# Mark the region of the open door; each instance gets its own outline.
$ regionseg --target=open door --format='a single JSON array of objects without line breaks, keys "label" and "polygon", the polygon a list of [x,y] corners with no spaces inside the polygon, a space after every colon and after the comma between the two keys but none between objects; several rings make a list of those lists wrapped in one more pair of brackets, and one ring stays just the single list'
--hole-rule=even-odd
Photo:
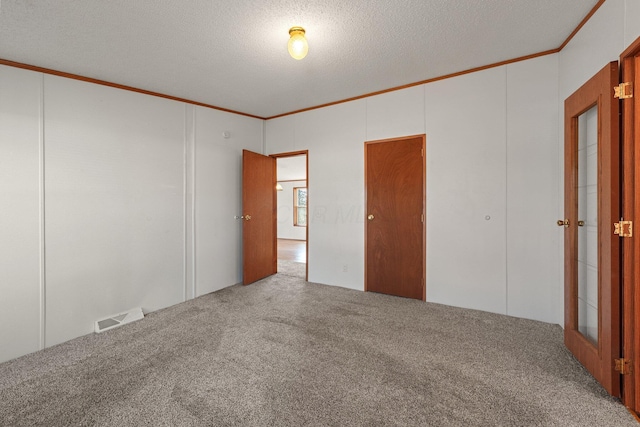
[{"label": "open door", "polygon": [[[636,213],[640,212],[640,198],[636,195],[640,187],[640,115],[640,97],[637,90],[640,86],[640,37],[621,54],[621,72],[624,91],[621,95],[623,146],[623,196],[622,215],[625,220],[635,221]],[[638,377],[640,370],[640,282],[640,240],[629,232],[622,240],[623,262],[623,360],[624,375],[622,375],[623,403],[637,414],[640,410],[640,381]]]},{"label": "open door", "polygon": [[276,159],[246,150],[243,150],[242,194],[243,206],[243,284],[249,284],[276,273],[277,269],[276,223]]},{"label": "open door", "polygon": [[615,359],[620,357],[621,322],[620,311],[620,238],[614,234],[614,223],[620,220],[620,174],[618,101],[614,97],[613,88],[618,82],[618,62],[612,62],[600,71],[565,101],[565,174],[564,178],[565,218],[557,222],[564,227],[565,311],[565,345],[585,367],[604,387],[613,396],[620,397],[620,374],[615,369]]}]

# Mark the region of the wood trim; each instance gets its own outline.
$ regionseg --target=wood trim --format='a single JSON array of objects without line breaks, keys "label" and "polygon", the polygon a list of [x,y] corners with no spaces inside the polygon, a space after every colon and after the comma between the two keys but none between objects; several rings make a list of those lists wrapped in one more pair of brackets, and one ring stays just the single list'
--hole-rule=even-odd
[{"label": "wood trim", "polygon": [[561,50],[557,48],[537,53],[519,57],[503,61],[448,74],[404,85],[382,90],[361,95],[341,100],[323,104],[302,109],[265,118],[265,120],[269,120],[327,107],[357,100],[404,89],[425,84],[473,73],[501,66],[552,54],[557,53]]},{"label": "wood trim", "polygon": [[399,90],[450,78],[481,71],[488,69],[552,54],[559,53],[591,18],[606,0],[599,0],[598,2],[584,18],[561,45],[557,48],[511,59],[474,68],[412,83],[387,89],[369,93],[354,97],[302,109],[265,118],[265,120],[269,120],[308,111],[322,108],[357,100]]},{"label": "wood trim", "polygon": [[36,66],[7,60],[0,58],[0,65],[2,65],[29,70],[71,79],[134,92],[181,102],[225,112],[263,120],[263,117],[241,112],[212,105],[156,92],[106,81],[51,69]]},{"label": "wood trim", "polygon": [[585,17],[580,23],[567,38],[560,46],[558,49],[558,51],[562,50],[573,38],[582,28],[590,19],[602,5],[606,0],[599,0],[598,2]]},{"label": "wood trim", "polygon": [[622,63],[624,59],[639,55],[640,53],[640,37],[639,37],[627,47],[620,56],[620,62]]},{"label": "wood trim", "polygon": [[[640,313],[636,310],[640,305],[640,294],[638,286],[639,275],[636,266],[636,261],[640,252],[640,241],[636,239],[622,239],[622,352],[624,359],[632,359],[632,374],[622,376],[623,402],[634,416],[638,419],[637,413],[640,409],[640,394],[638,390],[639,382],[637,378],[640,367],[640,362],[636,359],[640,352],[640,344],[637,339],[640,331]],[[635,192],[640,186],[640,176],[636,171],[640,166],[637,162],[640,157],[640,147],[638,147],[636,129],[639,117],[635,114],[640,107],[640,101],[635,93],[633,98],[621,101],[622,124],[622,216],[626,219],[636,220],[636,212],[640,212],[640,198],[635,197]],[[640,36],[621,54],[620,61],[622,81],[631,81],[637,89],[640,82],[640,77],[637,73],[637,69],[640,63]]]},{"label": "wood trim", "polygon": [[423,254],[422,260],[423,274],[423,301],[426,301],[426,270],[427,248],[427,238],[426,234],[427,230],[427,208],[426,204],[427,190],[427,160],[426,133],[423,136],[422,148],[423,160],[423,198],[422,202],[423,208]]},{"label": "wood trim", "polygon": [[640,416],[634,411],[629,408],[627,408],[627,409],[635,419],[639,424],[640,422]]},{"label": "wood trim", "polygon": [[[635,281],[634,268],[634,248],[633,241],[629,239],[622,239],[623,252],[622,314],[623,332],[622,343],[623,341],[622,352],[624,358],[631,358],[635,363],[635,326],[633,321],[634,305],[634,289],[632,285]],[[635,172],[634,167],[635,163],[633,141],[633,99],[621,101],[622,113],[622,166],[623,170],[622,177],[622,189],[623,193],[622,208],[622,217],[626,219],[634,219],[634,207],[635,197],[633,193]],[[633,410],[637,408],[635,400],[635,365],[630,376],[623,376],[623,403]],[[622,78],[625,81],[633,76],[634,61],[632,57],[621,58]]]},{"label": "wood trim", "polygon": [[363,249],[364,261],[364,291],[369,293],[369,284],[367,268],[367,249],[368,245],[367,230],[367,218],[368,214],[367,210],[369,205],[368,194],[367,190],[369,186],[368,177],[367,170],[368,172],[368,159],[367,146],[368,142],[365,140],[363,149],[364,153],[364,216],[363,221],[364,243]]},{"label": "wood trim", "polygon": [[494,63],[407,84],[373,92],[341,100],[310,107],[268,117],[263,117],[195,101],[151,91],[79,75],[17,62],[0,58],[0,65],[10,66],[82,81],[140,93],[186,103],[253,118],[264,120],[269,120],[344,103],[404,89],[455,77],[526,60],[560,52],[589,20],[606,0],[599,0],[598,2],[562,44],[557,48]]},{"label": "wood trim", "polygon": [[422,138],[426,141],[426,135],[424,134],[419,134],[415,135],[407,136],[393,138],[389,138],[377,140],[373,140],[367,141],[366,140],[365,145],[370,144],[383,143],[391,141],[400,141],[409,139]]},{"label": "wood trim", "polygon": [[284,157],[293,157],[301,155],[308,155],[308,150],[301,150],[299,151],[286,152],[282,153],[270,154],[269,156],[277,158]]},{"label": "wood trim", "polygon": [[277,180],[278,183],[287,182],[304,182],[307,180],[305,179],[296,179],[294,180]]}]

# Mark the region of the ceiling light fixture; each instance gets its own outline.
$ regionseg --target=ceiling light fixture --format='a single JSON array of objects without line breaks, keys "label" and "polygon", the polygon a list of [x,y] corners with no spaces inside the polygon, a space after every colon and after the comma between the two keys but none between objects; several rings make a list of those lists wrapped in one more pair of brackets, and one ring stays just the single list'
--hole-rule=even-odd
[{"label": "ceiling light fixture", "polygon": [[289,30],[290,38],[288,44],[288,50],[290,54],[294,59],[299,60],[303,59],[307,55],[308,51],[308,43],[305,37],[305,30],[301,27],[293,27]]}]

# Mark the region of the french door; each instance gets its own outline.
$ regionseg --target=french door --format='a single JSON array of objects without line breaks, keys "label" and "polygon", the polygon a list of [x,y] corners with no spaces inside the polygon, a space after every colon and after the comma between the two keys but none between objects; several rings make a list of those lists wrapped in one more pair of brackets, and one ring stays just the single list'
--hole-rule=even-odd
[{"label": "french door", "polygon": [[[637,92],[640,85],[640,37],[621,54],[621,70],[623,86],[621,106],[622,110],[623,156],[623,194],[622,215],[625,220],[634,220],[637,212],[640,212],[640,199],[637,195],[637,191],[640,187],[640,114],[640,97]],[[622,239],[623,263],[623,352],[625,373],[622,377],[623,381],[623,403],[635,412],[640,412],[640,382],[637,377],[640,369],[640,309],[640,248],[640,241],[637,236]]]},{"label": "french door", "polygon": [[620,373],[615,370],[615,359],[620,357],[621,314],[620,309],[620,238],[614,234],[614,223],[620,221],[620,173],[619,102],[614,97],[613,88],[618,82],[618,62],[612,62],[606,66],[565,101],[565,174],[564,179],[565,217],[557,223],[564,227],[565,311],[565,345],[595,378],[614,396],[620,396]]}]

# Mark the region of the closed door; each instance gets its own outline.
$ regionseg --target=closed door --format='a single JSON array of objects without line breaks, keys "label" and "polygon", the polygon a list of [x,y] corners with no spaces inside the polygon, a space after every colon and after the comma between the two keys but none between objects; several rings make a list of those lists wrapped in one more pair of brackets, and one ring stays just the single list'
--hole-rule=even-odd
[{"label": "closed door", "polygon": [[276,273],[277,269],[276,214],[276,159],[246,150],[243,150],[242,195],[243,205],[243,284],[249,284]]},{"label": "closed door", "polygon": [[565,298],[565,345],[595,378],[614,396],[620,396],[620,375],[615,369],[615,360],[620,354],[620,242],[618,236],[614,235],[614,223],[620,220],[620,206],[618,101],[614,99],[613,88],[618,80],[618,66],[615,62],[606,66],[565,101],[565,195],[565,217],[557,223],[564,228]]},{"label": "closed door", "polygon": [[365,142],[366,225],[365,238],[365,290],[399,296],[424,300],[425,296],[425,187],[425,135],[388,140]]}]

